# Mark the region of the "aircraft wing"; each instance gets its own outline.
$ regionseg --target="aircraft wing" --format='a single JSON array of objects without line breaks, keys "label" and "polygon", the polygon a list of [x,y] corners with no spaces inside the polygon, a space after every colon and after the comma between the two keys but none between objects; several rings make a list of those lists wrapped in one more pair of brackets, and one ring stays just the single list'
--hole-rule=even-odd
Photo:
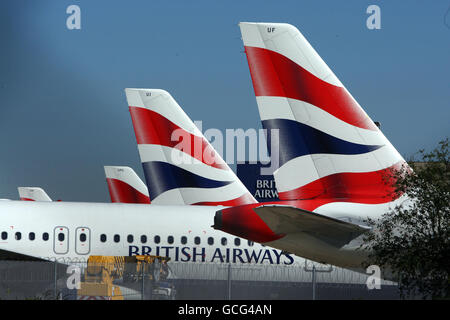
[{"label": "aircraft wing", "polygon": [[290,206],[278,205],[264,205],[253,209],[274,233],[279,234],[305,233],[317,238],[320,240],[337,247],[341,247],[371,228],[343,221],[305,210]]}]

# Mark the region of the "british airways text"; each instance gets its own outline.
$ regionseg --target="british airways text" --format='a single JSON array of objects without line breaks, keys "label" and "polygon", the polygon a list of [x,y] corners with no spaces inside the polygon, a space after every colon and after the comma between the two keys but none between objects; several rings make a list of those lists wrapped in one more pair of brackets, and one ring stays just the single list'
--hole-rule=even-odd
[{"label": "british airways text", "polygon": [[129,256],[138,255],[153,255],[170,257],[172,261],[191,262],[210,262],[233,263],[260,263],[277,264],[290,265],[294,263],[294,258],[289,254],[273,249],[250,249],[228,248],[216,248],[211,256],[207,256],[205,247],[192,247],[162,246],[151,247],[149,246],[137,246],[131,245],[129,248]]}]

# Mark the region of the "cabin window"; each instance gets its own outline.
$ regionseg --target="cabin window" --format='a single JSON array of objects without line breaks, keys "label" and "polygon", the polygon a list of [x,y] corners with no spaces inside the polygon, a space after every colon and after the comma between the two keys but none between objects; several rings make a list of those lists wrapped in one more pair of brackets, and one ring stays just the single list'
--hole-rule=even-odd
[{"label": "cabin window", "polygon": [[116,243],[120,242],[120,235],[116,235],[118,234],[114,235],[114,242]]},{"label": "cabin window", "polygon": [[107,241],[107,237],[106,234],[101,234],[100,239],[101,242],[103,243]]},{"label": "cabin window", "polygon": [[45,234],[44,232],[42,238],[44,241],[48,241],[49,239],[49,235],[46,231]]},{"label": "cabin window", "polygon": [[253,246],[254,244],[254,242],[249,240],[248,242],[248,246]]},{"label": "cabin window", "polygon": [[174,242],[174,237],[172,236],[168,236],[168,242],[169,244],[173,244]]},{"label": "cabin window", "polygon": [[127,237],[127,241],[128,243],[132,243],[134,240],[134,239],[133,235],[128,235]]},{"label": "cabin window", "polygon": [[8,233],[6,232],[2,232],[1,235],[2,240],[7,240],[8,236]]},{"label": "cabin window", "polygon": [[194,242],[197,246],[198,245],[201,243],[200,237],[196,237],[194,238]]},{"label": "cabin window", "polygon": [[221,237],[221,244],[224,246],[228,245],[227,244],[227,238],[223,237],[222,239]]},{"label": "cabin window", "polygon": [[159,237],[158,235],[154,237],[154,242],[157,244],[161,243],[160,242],[160,235]]},{"label": "cabin window", "polygon": [[147,241],[147,236],[146,235],[142,235],[140,239],[141,241],[141,243],[145,244]]},{"label": "cabin window", "polygon": [[22,239],[22,233],[18,232],[16,232],[16,240],[18,240]]},{"label": "cabin window", "polygon": [[36,240],[36,234],[35,236],[34,232],[30,232],[28,235],[28,240],[29,238],[32,242],[35,238]]},{"label": "cabin window", "polygon": [[214,245],[214,241],[213,237],[209,237],[208,240],[208,244],[210,245]]},{"label": "cabin window", "polygon": [[181,242],[182,244],[186,244],[187,242],[187,237],[186,236],[182,236],[181,238]]},{"label": "cabin window", "polygon": [[58,241],[63,242],[65,238],[65,237],[64,233],[59,233],[58,236]]},{"label": "cabin window", "polygon": [[241,241],[240,238],[235,238],[234,241],[235,246],[240,246]]}]

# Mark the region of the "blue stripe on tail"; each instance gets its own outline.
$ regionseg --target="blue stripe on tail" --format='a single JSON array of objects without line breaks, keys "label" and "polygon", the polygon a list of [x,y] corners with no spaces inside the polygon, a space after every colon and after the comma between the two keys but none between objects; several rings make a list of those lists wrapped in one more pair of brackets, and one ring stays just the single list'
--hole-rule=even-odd
[{"label": "blue stripe on tail", "polygon": [[290,160],[301,156],[315,154],[332,154],[353,155],[367,153],[381,148],[384,145],[365,145],[353,143],[340,139],[309,126],[293,120],[283,119],[272,119],[262,121],[263,128],[268,130],[267,139],[267,143],[270,153],[271,139],[270,129],[279,129],[280,164],[279,162],[280,167]]},{"label": "blue stripe on tail", "polygon": [[164,192],[172,189],[183,188],[216,188],[226,186],[234,181],[219,181],[208,179],[169,163],[157,161],[151,161],[142,163],[150,198],[152,201],[158,196]]}]

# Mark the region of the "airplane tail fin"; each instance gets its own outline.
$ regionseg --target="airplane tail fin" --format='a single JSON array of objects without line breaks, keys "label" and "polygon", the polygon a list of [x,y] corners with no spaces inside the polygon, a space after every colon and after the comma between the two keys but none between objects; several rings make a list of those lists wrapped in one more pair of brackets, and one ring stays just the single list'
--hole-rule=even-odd
[{"label": "airplane tail fin", "polygon": [[264,128],[268,130],[277,130],[279,138],[279,168],[273,172],[280,200],[292,200],[326,198],[368,198],[385,199],[393,196],[393,189],[386,181],[385,177],[394,169],[405,163],[400,155],[370,118],[300,32],[293,25],[274,23],[250,23],[244,22],[239,24],[251,75],[261,120]]},{"label": "airplane tail fin", "polygon": [[18,189],[20,200],[25,201],[40,201],[49,202],[53,201],[51,199],[43,189],[38,187],[18,187]]},{"label": "airplane tail fin", "polygon": [[137,141],[140,156],[144,171],[148,189],[153,204],[217,205],[232,206],[257,202],[246,188],[207,140],[170,94],[164,90],[154,89],[125,89],[127,99]]},{"label": "airplane tail fin", "polygon": [[124,166],[104,166],[105,174],[111,199],[111,202],[124,203],[139,203],[150,204],[150,199],[148,195],[148,191],[146,186],[132,168]]}]

